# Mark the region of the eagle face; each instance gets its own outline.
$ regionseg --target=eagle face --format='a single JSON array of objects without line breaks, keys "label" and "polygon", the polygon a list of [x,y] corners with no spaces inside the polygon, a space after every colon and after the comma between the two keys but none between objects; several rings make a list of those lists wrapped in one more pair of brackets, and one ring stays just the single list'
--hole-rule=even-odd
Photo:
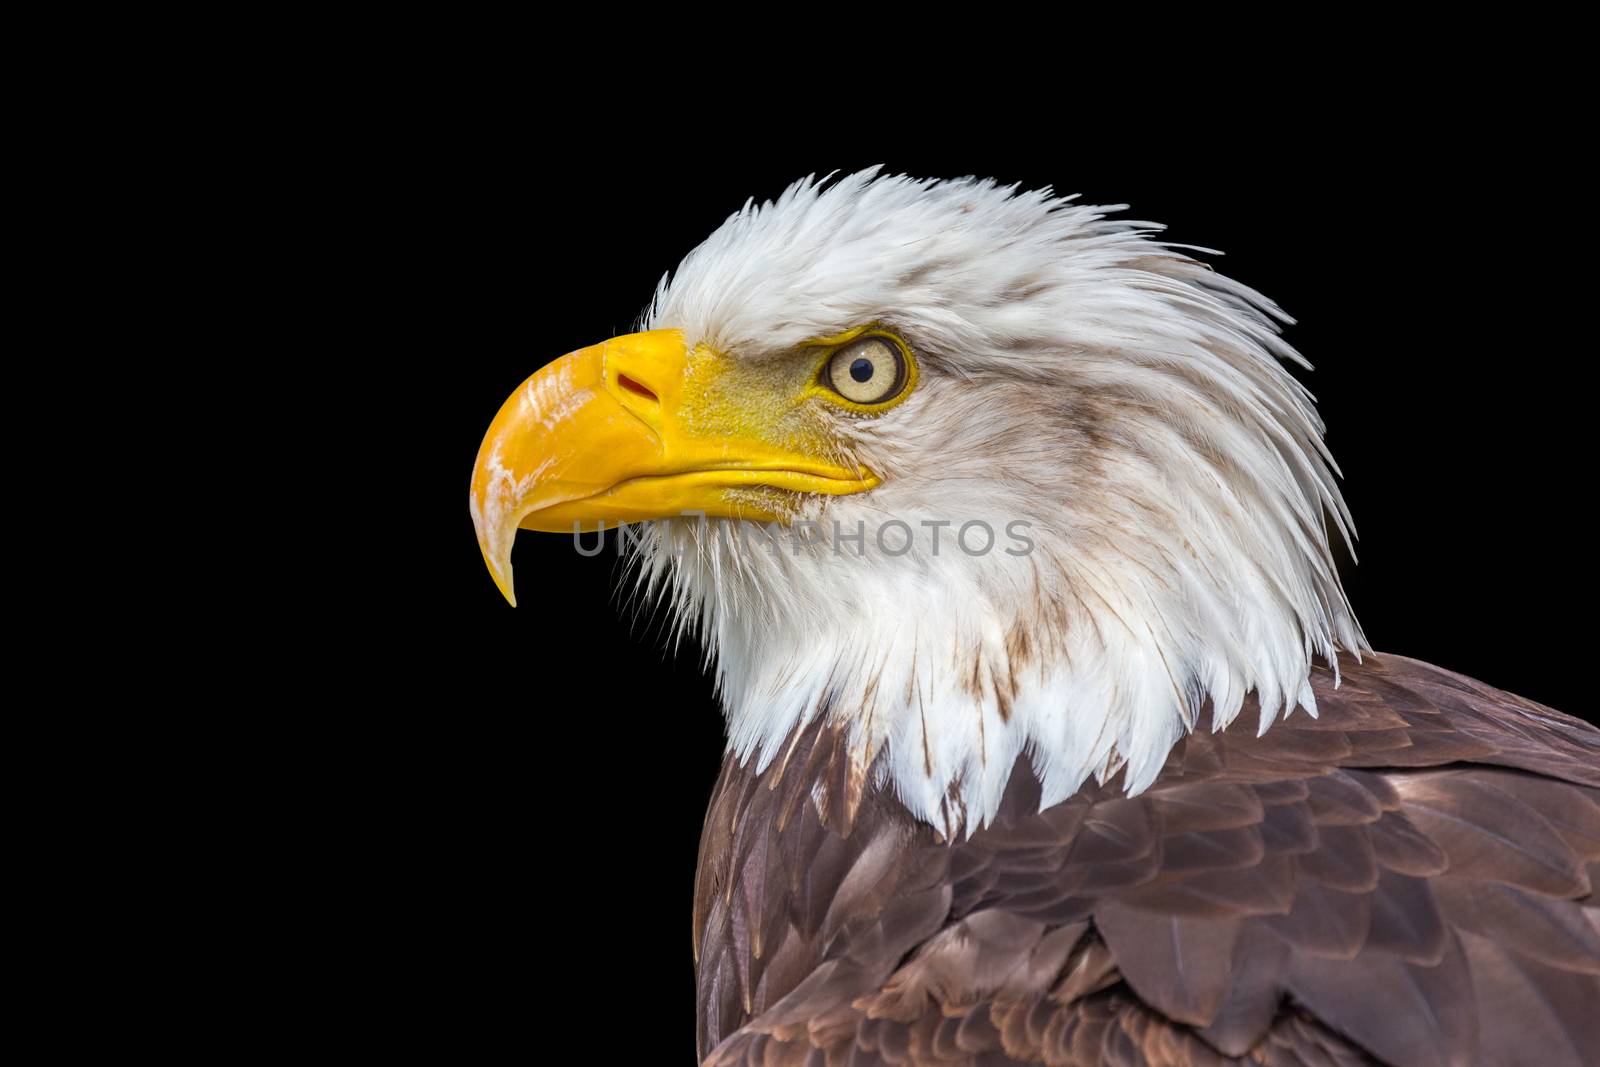
[{"label": "eagle face", "polygon": [[633,549],[638,575],[713,652],[733,755],[765,767],[797,727],[824,717],[846,730],[855,775],[892,789],[914,814],[952,834],[984,824],[997,808],[1015,757],[1028,752],[1048,806],[1125,767],[1128,790],[1143,790],[1208,698],[1222,726],[1257,692],[1263,724],[1299,705],[1316,714],[1307,680],[1312,656],[1366,648],[1330,559],[1326,517],[1348,538],[1349,525],[1311,399],[1280,361],[1304,362],[1278,335],[1282,314],[1269,300],[1151,237],[1157,226],[1106,218],[1107,210],[971,178],[944,182],[880,176],[875,169],[827,183],[806,179],[765,205],[746,204],[660,283],[640,331],[565,356],[530,377],[493,419],[472,476],[471,509],[484,557],[500,589],[512,600],[510,548],[517,527],[557,532],[650,522]]}]

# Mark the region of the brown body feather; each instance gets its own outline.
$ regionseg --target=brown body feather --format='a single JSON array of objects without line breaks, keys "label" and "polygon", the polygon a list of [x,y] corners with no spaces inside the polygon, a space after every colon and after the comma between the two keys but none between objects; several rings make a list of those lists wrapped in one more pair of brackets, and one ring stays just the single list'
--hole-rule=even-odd
[{"label": "brown body feather", "polygon": [[1038,782],[1019,759],[998,818],[966,838],[948,842],[850,771],[836,728],[814,723],[763,773],[727,761],[707,815],[696,887],[695,925],[701,1058],[716,1065],[1216,1065],[1596,1065],[1600,1054],[1600,732],[1568,716],[1435,667],[1389,655],[1345,667],[1341,686],[1321,667],[1312,676],[1321,717],[1296,713],[1258,738],[1250,706],[1226,732],[1201,727],[1175,747],[1158,781],[1139,797],[1124,797],[1116,780],[1038,812]]}]

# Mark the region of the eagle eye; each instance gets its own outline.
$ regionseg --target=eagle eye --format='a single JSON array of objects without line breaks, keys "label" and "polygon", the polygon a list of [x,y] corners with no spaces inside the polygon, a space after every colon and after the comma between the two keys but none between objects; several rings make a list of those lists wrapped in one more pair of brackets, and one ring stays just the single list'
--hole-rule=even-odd
[{"label": "eagle eye", "polygon": [[895,397],[904,389],[907,377],[905,356],[894,343],[882,336],[867,336],[846,345],[832,355],[825,368],[824,379],[840,396],[854,403],[867,405],[882,403]]}]

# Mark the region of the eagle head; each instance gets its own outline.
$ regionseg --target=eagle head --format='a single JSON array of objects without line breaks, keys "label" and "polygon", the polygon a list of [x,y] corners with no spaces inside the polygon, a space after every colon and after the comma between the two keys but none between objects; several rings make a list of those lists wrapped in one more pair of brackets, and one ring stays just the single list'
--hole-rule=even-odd
[{"label": "eagle head", "polygon": [[537,372],[507,400],[486,434],[471,481],[471,511],[485,561],[511,600],[510,548],[517,528],[567,532],[645,523],[627,538],[638,580],[707,643],[734,754],[766,765],[799,727],[823,716],[844,734],[858,778],[892,789],[917,816],[953,832],[992,816],[1018,755],[1031,759],[1048,806],[1074,793],[1090,774],[1142,791],[1209,700],[1214,727],[1225,726],[1255,691],[1263,728],[1298,705],[1316,714],[1308,680],[1312,659],[1366,648],[1331,560],[1328,525],[1351,531],[1311,397],[1283,366],[1303,359],[1279,336],[1285,317],[1271,301],[1152,236],[1160,227],[1107,217],[1114,210],[974,178],[940,181],[881,176],[876,168],[833,181],[801,180],[772,202],[744,205],[661,282],[637,332],[567,355]]}]

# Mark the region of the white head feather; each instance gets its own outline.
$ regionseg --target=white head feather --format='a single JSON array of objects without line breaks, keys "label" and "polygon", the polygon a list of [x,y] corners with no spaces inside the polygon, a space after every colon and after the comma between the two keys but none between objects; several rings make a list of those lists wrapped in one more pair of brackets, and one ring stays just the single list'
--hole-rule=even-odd
[{"label": "white head feather", "polygon": [[[715,663],[733,753],[768,763],[794,728],[821,714],[847,726],[854,757],[922,819],[953,833],[991,818],[1018,753],[1028,752],[1050,805],[1125,765],[1128,790],[1144,790],[1208,698],[1218,727],[1231,721],[1252,689],[1263,707],[1262,728],[1297,705],[1316,713],[1307,679],[1313,657],[1365,649],[1331,559],[1325,516],[1348,538],[1349,522],[1311,398],[1278,361],[1305,362],[1278,334],[1283,315],[1267,298],[1150,238],[1159,226],[1106,219],[1108,210],[972,178],[941,182],[879,176],[876,168],[832,182],[800,181],[773,203],[746,205],[689,255],[658,291],[645,321],[738,357],[758,358],[865,323],[883,323],[908,341],[922,369],[919,387],[903,403],[874,419],[838,415],[837,435],[853,458],[885,479],[870,493],[808,501],[800,516],[866,539],[775,551],[731,522],[663,521],[639,557],[645,585],[668,592],[682,622],[699,630]],[[957,527],[976,519],[997,531],[997,547],[978,557],[955,547]],[[892,519],[907,523],[920,537],[905,555],[885,553],[874,532]],[[1028,552],[1004,530],[1027,520]],[[884,541],[893,552],[904,538],[896,526]]]}]

